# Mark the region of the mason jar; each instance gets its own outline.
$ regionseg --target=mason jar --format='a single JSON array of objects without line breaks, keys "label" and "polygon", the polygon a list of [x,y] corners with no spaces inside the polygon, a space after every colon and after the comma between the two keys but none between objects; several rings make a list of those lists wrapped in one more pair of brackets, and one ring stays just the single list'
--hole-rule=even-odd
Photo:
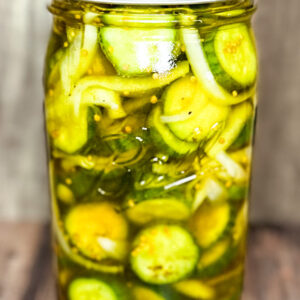
[{"label": "mason jar", "polygon": [[241,298],[248,218],[248,200],[256,103],[257,58],[251,20],[255,7],[251,0],[153,0],[93,0],[88,1],[54,0],[49,9],[53,16],[53,27],[46,57],[44,82],[45,88],[45,119],[48,144],[50,181],[52,204],[52,223],[58,296],[59,300],[237,300]]}]

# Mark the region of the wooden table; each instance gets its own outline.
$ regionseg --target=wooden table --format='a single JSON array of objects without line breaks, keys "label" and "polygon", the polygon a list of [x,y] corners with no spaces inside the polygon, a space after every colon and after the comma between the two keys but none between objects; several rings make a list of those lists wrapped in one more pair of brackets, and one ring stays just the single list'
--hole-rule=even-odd
[{"label": "wooden table", "polygon": [[[29,223],[0,223],[0,300],[54,300],[55,298],[50,260],[51,254],[49,243],[49,226]],[[300,300],[300,229],[283,229],[271,227],[255,227],[251,229],[249,244],[249,252],[247,266],[246,285],[243,300]]]}]

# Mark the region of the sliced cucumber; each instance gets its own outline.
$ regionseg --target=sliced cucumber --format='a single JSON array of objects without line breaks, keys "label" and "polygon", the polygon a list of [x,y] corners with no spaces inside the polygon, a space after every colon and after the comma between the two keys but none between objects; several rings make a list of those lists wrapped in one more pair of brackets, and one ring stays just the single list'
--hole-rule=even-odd
[{"label": "sliced cucumber", "polygon": [[233,214],[232,209],[227,202],[215,204],[213,204],[206,202],[200,206],[193,217],[190,222],[190,227],[198,243],[201,248],[208,248],[221,239],[225,234],[232,227],[233,223]]},{"label": "sliced cucumber", "polygon": [[62,95],[59,88],[56,89],[53,95],[48,95],[46,99],[46,109],[47,125],[49,133],[53,140],[54,146],[67,153],[74,153],[78,151],[88,142],[89,138],[93,136],[91,129],[94,131],[96,124],[94,116],[102,113],[98,110],[97,112],[97,106],[107,107],[110,118],[123,118],[126,114],[121,105],[121,99],[118,93],[104,89],[99,89],[99,88],[84,90],[80,84],[70,96],[66,97]]},{"label": "sliced cucumber", "polygon": [[[248,29],[245,33],[245,25],[241,25],[238,27],[232,33],[233,40],[241,36],[242,40],[241,45],[238,45],[231,55],[222,55],[218,53],[221,57],[222,63],[226,65],[227,70],[230,74],[221,71],[223,66],[221,66],[219,60],[214,57],[216,52],[212,52],[206,53],[198,31],[196,28],[182,28],[181,31],[182,39],[186,49],[186,53],[191,65],[193,72],[207,93],[212,96],[212,100],[221,105],[230,105],[239,103],[248,99],[253,93],[255,86],[256,68],[256,60],[255,51]],[[230,29],[221,27],[216,34],[218,35],[217,44],[218,48],[213,50],[216,51],[223,52],[224,47],[228,45],[226,41],[230,35]],[[217,81],[228,84],[229,77],[231,79],[230,75],[237,79],[240,73],[244,76],[239,86],[246,82],[248,84],[239,90],[232,89],[228,90]],[[251,71],[254,75],[248,75],[248,72],[244,72],[243,67],[245,67],[245,71]],[[238,35],[235,31],[239,31],[239,27],[241,31]],[[210,67],[215,62],[214,69]],[[249,63],[247,55],[250,55]],[[218,79],[215,77],[219,74]],[[222,40],[224,43],[222,46]]]},{"label": "sliced cucumber", "polygon": [[96,109],[87,106],[82,106],[76,114],[73,104],[68,101],[68,99],[59,94],[60,90],[56,90],[54,96],[49,95],[46,99],[46,113],[47,129],[52,140],[54,146],[66,153],[74,153],[80,150],[95,133],[95,122],[93,117],[96,112]]},{"label": "sliced cucumber", "polygon": [[76,246],[81,253],[90,258],[100,261],[107,258],[113,258],[121,261],[126,256],[126,240],[128,233],[128,227],[125,219],[117,212],[113,205],[105,202],[99,203],[81,204],[74,207],[68,214],[65,220],[65,228],[74,246]]},{"label": "sliced cucumber", "polygon": [[243,184],[237,185],[239,184],[234,184],[228,189],[229,199],[232,201],[242,201],[246,199],[249,191],[249,187],[247,185]]},{"label": "sliced cucumber", "polygon": [[161,110],[159,106],[156,106],[153,110],[149,118],[149,123],[151,135],[154,142],[158,148],[172,156],[181,155],[185,155],[196,151],[198,147],[198,143],[187,142],[180,139],[175,136],[170,130],[167,125],[163,124],[161,120]]},{"label": "sliced cucumber", "polygon": [[[177,30],[170,28],[152,28],[148,26],[143,28],[132,27],[125,27],[131,19],[130,15],[125,17],[117,14],[111,14],[104,16],[105,21],[120,27],[113,27],[105,26],[100,29],[100,44],[107,57],[112,63],[119,74],[126,76],[134,76],[145,75],[153,72],[162,73],[166,72],[174,68],[176,58],[179,54],[177,50]],[[174,20],[174,16],[167,16],[161,15],[162,21],[167,20],[171,24],[170,17]],[[136,17],[131,20],[136,23]]]},{"label": "sliced cucumber", "polygon": [[80,81],[80,84],[86,89],[92,87],[96,87],[108,89],[122,94],[123,96],[130,97],[139,97],[147,95],[151,95],[161,88],[169,84],[175,80],[186,75],[189,71],[189,64],[186,60],[178,63],[176,67],[175,67],[170,71],[160,75],[156,78],[155,76],[142,77],[130,78],[124,78],[117,76],[87,76]]},{"label": "sliced cucumber", "polygon": [[103,281],[93,278],[78,278],[73,280],[69,286],[68,294],[70,300],[117,300],[119,299],[114,291],[109,284]]},{"label": "sliced cucumber", "polygon": [[253,113],[253,108],[250,102],[247,101],[238,105],[234,106],[229,116],[225,127],[218,138],[217,142],[213,141],[207,144],[205,151],[207,152],[209,156],[213,157],[222,151],[226,151],[234,142],[241,132],[247,122],[249,118]]},{"label": "sliced cucumber", "polygon": [[194,299],[201,299],[206,300],[215,299],[215,293],[214,289],[207,284],[199,280],[195,279],[189,279],[176,283],[174,286],[175,290],[188,297]]},{"label": "sliced cucumber", "polygon": [[167,194],[165,199],[162,194],[162,196],[157,198],[140,201],[137,203],[134,202],[135,200],[131,198],[126,202],[129,207],[126,212],[126,214],[130,221],[140,225],[146,224],[152,221],[157,220],[164,219],[168,220],[181,221],[186,219],[190,216],[191,210],[189,206],[186,202],[181,199],[170,196],[169,198]]},{"label": "sliced cucumber", "polygon": [[[214,44],[215,54],[220,64],[218,67],[214,62],[215,60],[209,57],[214,53],[206,53],[212,70],[216,68],[213,72],[217,74],[216,78],[224,87],[225,85],[224,79],[222,79],[222,71],[229,76],[232,86],[239,85],[243,88],[251,87],[255,83],[257,72],[257,61],[255,48],[249,29],[246,24],[239,23],[241,24],[228,25],[220,27],[216,33],[214,40]],[[226,82],[229,91],[233,92],[230,88],[230,83]],[[216,71],[220,71],[219,75]]]},{"label": "sliced cucumber", "polygon": [[156,225],[142,230],[133,243],[133,249],[130,256],[131,267],[140,279],[148,283],[157,284],[166,284],[175,282],[189,275],[195,268],[199,255],[198,248],[190,234],[182,228],[175,225]]},{"label": "sliced cucumber", "polygon": [[204,277],[208,277],[213,276],[221,272],[228,264],[230,262],[234,252],[233,246],[230,238],[224,238],[217,243],[212,247],[203,252],[199,260],[197,265],[197,269],[199,276]]},{"label": "sliced cucumber", "polygon": [[190,76],[187,76],[176,81],[168,88],[163,97],[164,101],[164,106],[163,111],[165,116],[176,118],[176,116],[182,116],[184,120],[174,121],[172,120],[166,123],[172,131],[178,138],[191,142],[199,142],[203,140],[208,140],[220,131],[223,127],[230,111],[229,107],[214,105],[204,92],[202,86]]},{"label": "sliced cucumber", "polygon": [[77,200],[81,198],[89,193],[93,187],[97,179],[98,175],[99,174],[94,174],[90,172],[87,172],[83,170],[77,170],[76,172],[72,172],[64,174],[60,179],[59,177],[59,183],[62,184],[66,185],[72,192],[74,196]]},{"label": "sliced cucumber", "polygon": [[254,134],[254,124],[253,117],[250,117],[246,123],[243,129],[240,133],[239,135],[234,142],[230,147],[230,151],[235,151],[239,149],[243,148],[250,144],[253,136]]}]

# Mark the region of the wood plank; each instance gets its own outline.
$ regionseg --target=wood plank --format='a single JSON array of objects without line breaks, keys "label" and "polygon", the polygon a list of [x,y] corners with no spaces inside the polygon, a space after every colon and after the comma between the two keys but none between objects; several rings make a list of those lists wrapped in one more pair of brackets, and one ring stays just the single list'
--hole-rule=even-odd
[{"label": "wood plank", "polygon": [[40,244],[41,233],[43,232],[43,228],[38,224],[18,223],[20,224],[2,223],[0,225],[0,300],[15,300],[22,299],[24,291],[27,287],[30,281],[32,268],[33,267]]},{"label": "wood plank", "polygon": [[253,228],[250,234],[247,266],[247,270],[244,300],[299,300],[300,290],[300,230],[288,231],[290,230],[276,229],[267,227],[263,228]]}]

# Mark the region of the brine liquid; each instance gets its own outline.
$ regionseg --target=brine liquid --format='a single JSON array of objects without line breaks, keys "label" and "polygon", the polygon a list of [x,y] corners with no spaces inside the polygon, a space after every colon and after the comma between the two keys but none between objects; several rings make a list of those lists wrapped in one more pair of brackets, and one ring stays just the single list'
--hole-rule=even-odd
[{"label": "brine liquid", "polygon": [[[46,123],[49,146],[49,163],[52,199],[53,227],[56,260],[58,295],[60,300],[92,299],[173,300],[194,299],[239,300],[242,288],[247,226],[249,178],[251,169],[253,125],[256,105],[254,92],[249,92],[249,97],[243,101],[251,106],[251,112],[229,145],[218,154],[211,154],[206,145],[227,144],[222,134],[225,129],[235,128],[235,123],[227,122],[239,103],[222,106],[210,95],[206,97],[216,106],[204,113],[195,106],[195,95],[182,91],[197,83],[199,75],[192,72],[195,62],[190,60],[180,36],[180,28],[174,28],[175,38],[162,47],[172,47],[173,58],[164,57],[159,37],[155,35],[151,51],[145,46],[139,57],[147,66],[139,76],[141,66],[125,67],[132,73],[120,74],[118,63],[122,61],[116,49],[110,48],[111,56],[105,54],[99,39],[99,28],[114,25],[92,24],[97,30],[97,44],[90,46],[84,36],[84,25],[76,26],[55,17],[54,27],[49,46],[46,69]],[[177,241],[167,232],[169,228],[182,228],[186,238],[192,241],[197,253],[185,260],[190,267],[176,267],[189,244],[175,245]],[[109,287],[110,292],[99,298],[98,294],[83,292],[89,289],[88,279],[95,279]],[[156,230],[146,240],[137,242],[149,228],[159,228],[165,225],[165,241],[155,242]],[[163,81],[180,63],[187,64],[188,71],[171,79],[165,85]],[[78,279],[86,280],[86,287],[80,287],[77,297],[69,288]],[[152,58],[152,51],[161,55],[158,59],[165,69],[161,74],[157,64],[148,63]],[[146,79],[145,90],[130,86],[142,78]],[[175,96],[181,93],[190,100],[181,106]],[[194,125],[193,134],[184,137],[186,124]],[[155,267],[148,271],[139,259],[142,254],[148,264]],[[118,88],[103,85],[104,78],[110,83],[116,80]],[[160,109],[159,125],[154,119],[153,115],[156,108]],[[204,29],[202,44],[212,37]],[[125,48],[123,56],[132,64],[132,53],[126,53]],[[170,116],[173,105],[179,107],[177,112]],[[192,110],[186,115],[185,105],[191,105]],[[168,134],[158,128],[160,123],[168,130]],[[192,113],[201,115],[201,121],[198,128],[197,117]],[[174,265],[169,271],[161,272],[168,265]],[[194,89],[202,95],[201,84]],[[165,254],[169,244],[171,258]],[[82,87],[79,96],[75,96],[81,83]],[[235,45],[229,45],[228,51],[234,51]],[[218,78],[218,84],[224,83],[226,79]],[[148,41],[140,40],[140,48]],[[183,143],[174,146],[174,139]],[[159,252],[160,244],[163,252],[161,258]],[[120,45],[126,42],[125,38],[119,41]],[[182,82],[176,89],[175,82]],[[113,103],[106,103],[107,99],[112,99]],[[149,258],[144,252],[150,250]]]}]

